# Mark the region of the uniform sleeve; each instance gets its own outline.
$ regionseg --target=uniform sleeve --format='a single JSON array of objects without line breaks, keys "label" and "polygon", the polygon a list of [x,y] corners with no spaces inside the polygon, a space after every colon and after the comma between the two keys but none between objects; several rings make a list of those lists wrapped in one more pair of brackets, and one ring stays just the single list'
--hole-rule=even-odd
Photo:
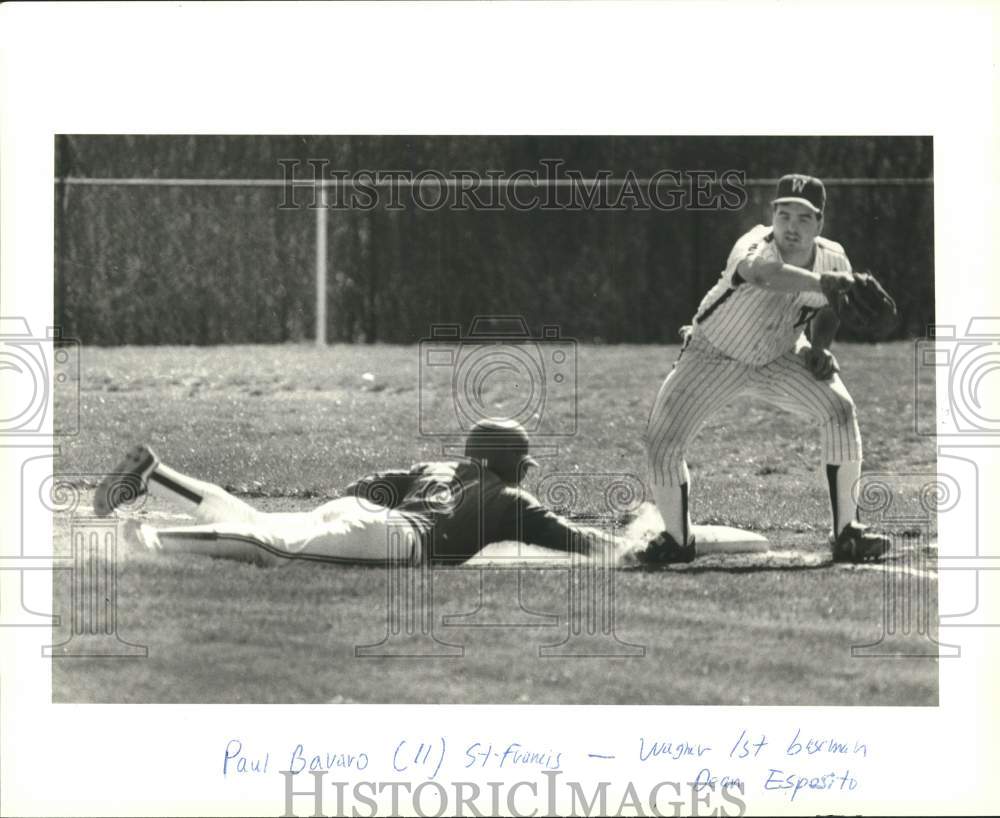
[{"label": "uniform sleeve", "polygon": [[523,542],[562,551],[585,552],[589,551],[587,531],[541,505],[536,499],[526,492],[518,491],[516,500],[520,525],[519,537]]},{"label": "uniform sleeve", "polygon": [[745,282],[736,270],[741,262],[762,258],[772,260],[778,257],[773,241],[768,240],[769,229],[760,224],[739,239],[735,244],[729,255],[723,277],[730,286],[738,286]]},{"label": "uniform sleeve", "polygon": [[395,508],[403,501],[414,482],[417,473],[412,470],[390,470],[366,475],[347,486],[344,491],[345,495],[352,496],[369,503],[389,508]]}]

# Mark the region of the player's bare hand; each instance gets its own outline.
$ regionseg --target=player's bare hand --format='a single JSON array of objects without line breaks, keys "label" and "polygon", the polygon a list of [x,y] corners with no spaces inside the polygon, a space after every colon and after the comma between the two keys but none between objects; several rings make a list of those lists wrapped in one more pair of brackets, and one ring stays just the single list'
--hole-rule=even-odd
[{"label": "player's bare hand", "polygon": [[807,346],[802,348],[799,353],[809,370],[817,380],[827,380],[840,371],[839,365],[833,353],[826,349]]},{"label": "player's bare hand", "polygon": [[820,287],[822,292],[826,297],[828,302],[832,305],[837,304],[841,298],[851,289],[854,283],[853,274],[848,272],[825,272],[820,274]]}]

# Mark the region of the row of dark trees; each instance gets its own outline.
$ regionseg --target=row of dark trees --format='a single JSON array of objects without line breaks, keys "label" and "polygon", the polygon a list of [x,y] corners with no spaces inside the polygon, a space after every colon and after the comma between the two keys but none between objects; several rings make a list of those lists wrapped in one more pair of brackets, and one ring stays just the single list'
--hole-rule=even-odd
[{"label": "row of dark trees", "polygon": [[[769,179],[795,169],[831,179],[825,233],[844,244],[856,267],[874,268],[897,298],[902,316],[898,336],[920,335],[933,319],[933,188],[928,182],[933,173],[931,139],[912,137],[471,137],[59,136],[56,145],[56,311],[66,335],[93,344],[199,344],[297,341],[315,337],[315,214],[311,190],[270,187],[94,186],[71,183],[74,177],[283,179],[297,160],[297,177],[311,178],[312,165],[365,180],[365,171],[429,171],[450,178],[462,171],[509,176],[519,170],[542,172],[556,162],[585,178],[604,172],[613,177],[645,179],[661,171],[677,171],[663,181],[678,182],[672,209],[650,208],[609,185],[607,203],[622,207],[601,207],[599,199],[581,207],[420,208],[401,190],[402,207],[395,209],[385,189],[328,211],[328,336],[331,340],[406,343],[425,337],[435,323],[461,323],[481,314],[523,314],[534,329],[558,323],[567,337],[608,342],[671,342],[717,276],[736,237],[767,218],[771,187],[749,184],[736,196],[733,179]],[[431,184],[424,201],[434,202],[438,190]],[[839,183],[846,178],[874,180],[866,183]],[[558,194],[563,203],[572,191],[564,186]],[[672,201],[666,187],[658,204]],[[482,187],[480,201],[496,189]]]}]

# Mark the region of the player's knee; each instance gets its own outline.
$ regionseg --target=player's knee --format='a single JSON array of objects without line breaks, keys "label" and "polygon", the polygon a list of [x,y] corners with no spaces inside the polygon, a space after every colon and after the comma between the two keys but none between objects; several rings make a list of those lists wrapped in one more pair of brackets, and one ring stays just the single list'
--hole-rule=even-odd
[{"label": "player's knee", "polygon": [[647,435],[645,439],[645,446],[648,464],[654,472],[670,469],[676,463],[683,461],[683,448],[678,441],[659,435]]},{"label": "player's knee", "polygon": [[655,443],[655,437],[652,424],[649,424],[644,431],[642,438],[643,444],[648,456],[651,455],[654,449]]},{"label": "player's knee", "polygon": [[657,448],[657,437],[651,422],[646,428],[643,434],[643,444],[648,457],[651,461],[659,458],[654,458],[654,453]]},{"label": "player's knee", "polygon": [[643,438],[646,450],[652,456],[662,457],[664,452],[675,449],[680,448],[682,436],[678,434],[678,425],[670,419],[678,417],[679,407],[675,408],[668,403],[663,405],[658,405],[656,412],[647,425]]}]

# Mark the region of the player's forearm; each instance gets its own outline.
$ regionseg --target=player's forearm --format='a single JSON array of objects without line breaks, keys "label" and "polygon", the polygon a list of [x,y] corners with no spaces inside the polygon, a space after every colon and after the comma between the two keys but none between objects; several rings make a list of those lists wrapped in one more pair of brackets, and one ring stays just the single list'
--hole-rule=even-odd
[{"label": "player's forearm", "polygon": [[567,524],[565,535],[558,544],[554,543],[538,543],[567,551],[590,556],[605,551],[614,551],[616,542],[606,533],[598,529]]},{"label": "player's forearm", "polygon": [[616,539],[609,533],[599,528],[587,526],[550,512],[546,512],[542,515],[526,515],[525,525],[519,535],[525,542],[557,550],[583,554],[589,556],[601,553],[613,553],[616,549]]},{"label": "player's forearm", "polygon": [[753,285],[778,292],[796,293],[801,292],[822,292],[820,274],[789,264],[774,260],[758,259],[740,264],[738,270],[741,276]]}]

